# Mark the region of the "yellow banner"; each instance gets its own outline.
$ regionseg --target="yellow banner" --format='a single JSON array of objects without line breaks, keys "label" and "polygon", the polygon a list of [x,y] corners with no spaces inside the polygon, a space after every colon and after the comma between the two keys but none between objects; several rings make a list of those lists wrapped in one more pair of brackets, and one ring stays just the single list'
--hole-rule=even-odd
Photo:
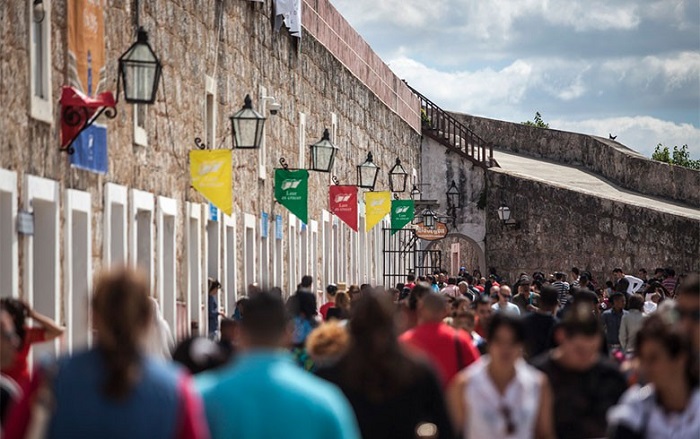
[{"label": "yellow banner", "polygon": [[364,197],[365,203],[366,227],[366,231],[370,231],[375,226],[391,211],[391,192],[386,191],[384,192],[366,192]]},{"label": "yellow banner", "polygon": [[104,6],[105,0],[71,0],[67,2],[67,44],[68,84],[91,96],[95,96],[100,93],[106,91],[104,21]]},{"label": "yellow banner", "polygon": [[196,150],[190,151],[190,173],[193,187],[205,197],[214,205],[227,214],[231,216],[233,210],[232,193],[232,151],[227,149],[225,150]]}]

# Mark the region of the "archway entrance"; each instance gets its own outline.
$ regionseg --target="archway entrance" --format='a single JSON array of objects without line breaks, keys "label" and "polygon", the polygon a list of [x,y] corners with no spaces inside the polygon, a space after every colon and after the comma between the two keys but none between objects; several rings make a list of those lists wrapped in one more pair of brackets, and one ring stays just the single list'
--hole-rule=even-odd
[{"label": "archway entrance", "polygon": [[451,233],[441,240],[432,242],[427,246],[426,250],[440,250],[443,256],[442,268],[447,269],[450,275],[456,275],[459,271],[460,267],[466,267],[467,271],[471,273],[477,269],[482,273],[486,273],[485,253],[476,241],[463,234]]}]

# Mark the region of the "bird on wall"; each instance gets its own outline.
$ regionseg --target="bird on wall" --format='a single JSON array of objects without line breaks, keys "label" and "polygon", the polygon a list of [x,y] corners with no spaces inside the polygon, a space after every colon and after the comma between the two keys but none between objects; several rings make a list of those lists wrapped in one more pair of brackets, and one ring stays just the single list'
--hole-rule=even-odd
[{"label": "bird on wall", "polygon": [[609,139],[615,141],[617,137],[618,136],[613,136],[612,134],[609,134]]}]

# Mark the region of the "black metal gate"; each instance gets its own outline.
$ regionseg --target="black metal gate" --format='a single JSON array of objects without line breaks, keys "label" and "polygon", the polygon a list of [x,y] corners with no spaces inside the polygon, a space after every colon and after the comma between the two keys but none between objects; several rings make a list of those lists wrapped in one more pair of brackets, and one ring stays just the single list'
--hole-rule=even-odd
[{"label": "black metal gate", "polygon": [[397,283],[405,283],[407,274],[413,273],[417,276],[428,275],[441,268],[441,250],[420,250],[419,240],[413,229],[399,229],[383,228],[383,262],[384,286],[388,288],[395,287]]}]

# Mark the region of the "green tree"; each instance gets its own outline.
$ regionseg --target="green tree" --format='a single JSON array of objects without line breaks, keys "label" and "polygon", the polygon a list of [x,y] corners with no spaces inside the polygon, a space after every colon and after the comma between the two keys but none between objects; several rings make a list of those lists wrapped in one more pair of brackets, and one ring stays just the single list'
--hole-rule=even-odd
[{"label": "green tree", "polygon": [[532,121],[528,121],[522,122],[523,125],[535,127],[540,128],[549,128],[549,124],[544,122],[540,113],[541,112],[536,112],[535,116]]},{"label": "green tree", "polygon": [[666,146],[660,143],[659,143],[652,154],[651,159],[692,169],[700,170],[700,159],[692,159],[688,150],[688,145],[684,144],[682,147],[674,146],[672,151]]}]

